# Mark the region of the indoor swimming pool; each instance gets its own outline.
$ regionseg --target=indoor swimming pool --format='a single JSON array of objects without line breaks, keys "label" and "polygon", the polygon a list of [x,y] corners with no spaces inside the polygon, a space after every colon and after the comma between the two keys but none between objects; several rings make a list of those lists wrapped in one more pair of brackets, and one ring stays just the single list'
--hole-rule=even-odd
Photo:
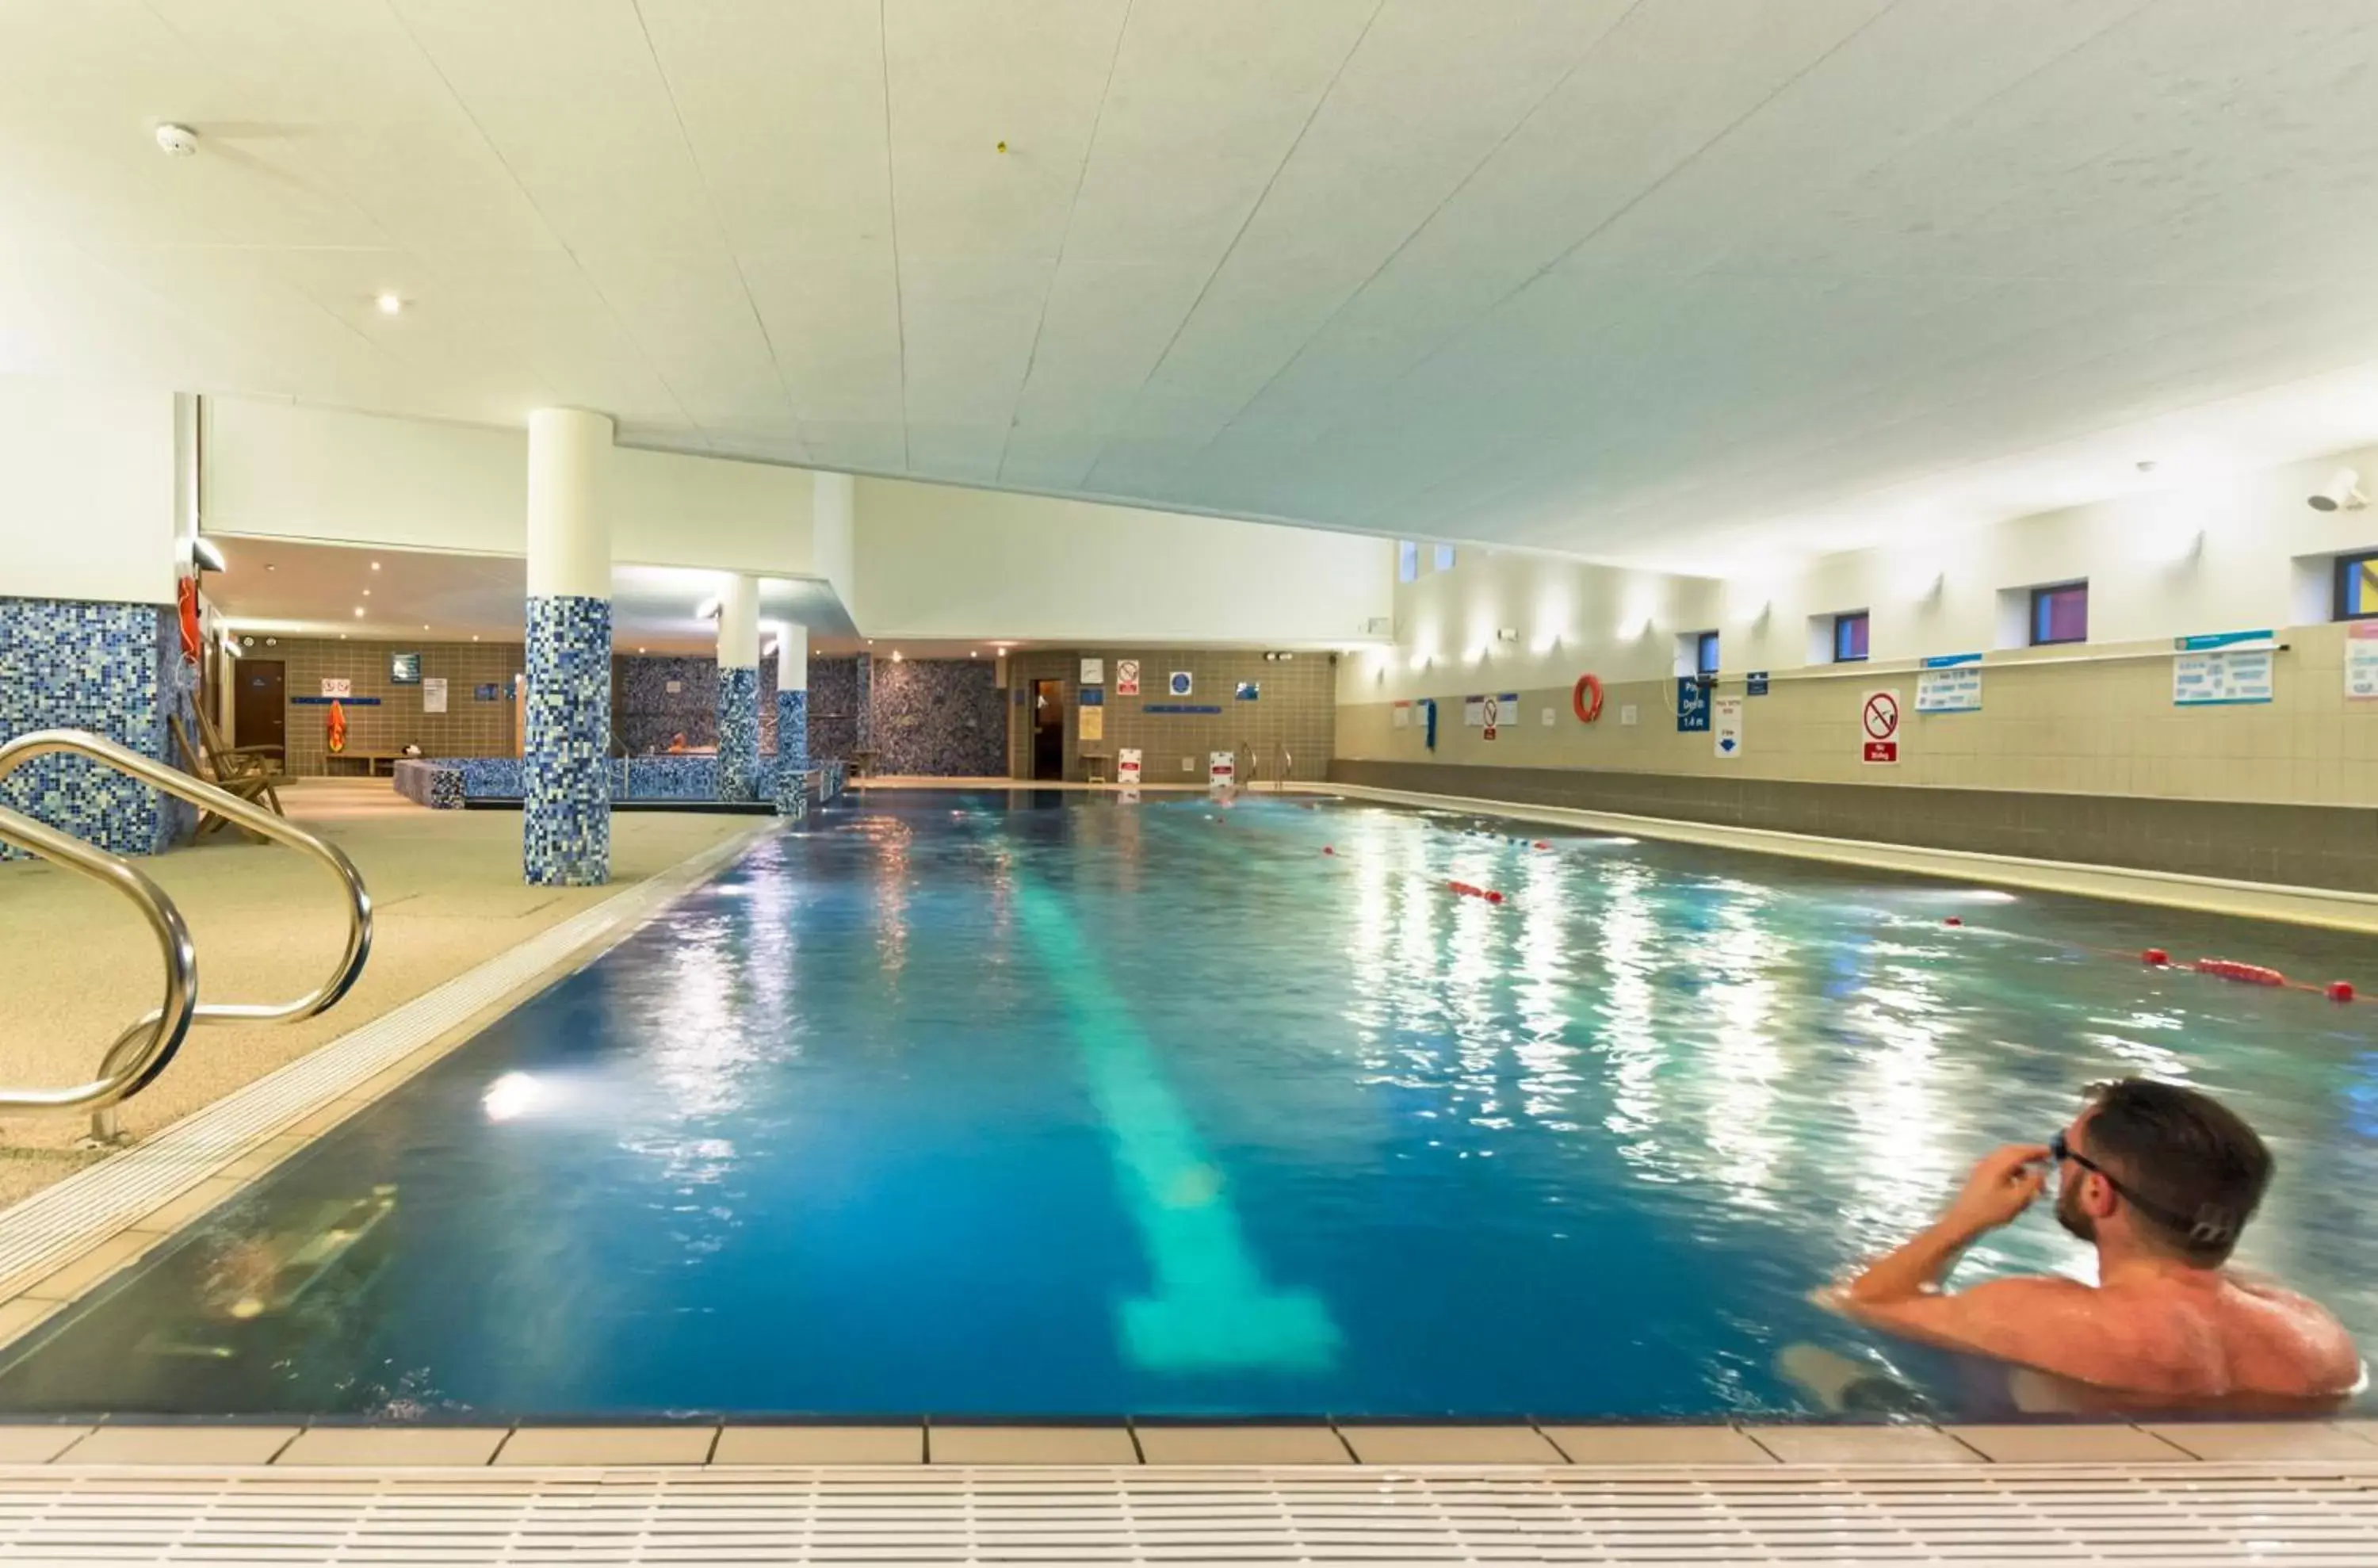
[{"label": "indoor swimming pool", "polygon": [[[0,1410],[357,1414],[402,1417],[724,1414],[1697,1417],[1814,1411],[1776,1359],[1804,1343],[1932,1380],[1933,1370],[1810,1304],[1811,1289],[1927,1222],[1978,1153],[2062,1127],[2089,1080],[2142,1072],[2186,1080],[2230,1100],[2272,1142],[2281,1175],[2240,1258],[2325,1299],[2365,1341],[2378,1338],[2378,1009],[2141,965],[2149,947],[2378,985],[2371,943],[2316,932],[1341,802],[877,792],[763,845],[595,963],[498,1022],[8,1354]],[[1974,1251],[1966,1272],[2072,1268],[2085,1257],[2042,1206]],[[1944,1415],[1968,1397],[1942,1376],[1928,1386]]]}]

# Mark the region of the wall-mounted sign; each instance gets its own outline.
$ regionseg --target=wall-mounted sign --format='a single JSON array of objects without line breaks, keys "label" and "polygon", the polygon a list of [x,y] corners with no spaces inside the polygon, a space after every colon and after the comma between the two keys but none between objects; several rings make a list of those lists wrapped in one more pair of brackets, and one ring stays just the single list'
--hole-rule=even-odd
[{"label": "wall-mounted sign", "polygon": [[1076,740],[1082,742],[1098,742],[1103,741],[1103,726],[1104,707],[1099,705],[1085,705],[1077,711]]},{"label": "wall-mounted sign", "polygon": [[427,714],[445,714],[448,710],[448,698],[449,683],[446,678],[426,678],[421,682],[423,713]]},{"label": "wall-mounted sign", "polygon": [[1770,672],[1765,670],[1749,671],[1746,679],[1747,690],[1746,694],[1749,696],[1765,696],[1770,694]]},{"label": "wall-mounted sign", "polygon": [[1480,728],[1487,722],[1485,712],[1486,697],[1483,694],[1464,696],[1463,701],[1463,722],[1465,728]]},{"label": "wall-mounted sign", "polygon": [[2180,655],[2174,659],[2174,706],[2230,706],[2271,703],[2275,697],[2275,637],[2269,630],[2186,637],[2176,641]]},{"label": "wall-mounted sign", "polygon": [[1715,754],[1722,759],[1732,759],[1741,755],[1743,742],[1743,719],[1745,698],[1739,696],[1717,697],[1712,704],[1712,724]]},{"label": "wall-mounted sign", "polygon": [[1117,661],[1115,688],[1118,695],[1135,696],[1140,694],[1140,662],[1135,659],[1122,659]]},{"label": "wall-mounted sign", "polygon": [[665,694],[673,695],[681,694],[683,685],[681,680],[670,679],[664,681]]},{"label": "wall-mounted sign", "polygon": [[491,702],[498,700],[500,690],[498,683],[480,683],[474,687],[474,697],[475,701]]},{"label": "wall-mounted sign", "polygon": [[2361,621],[2349,624],[2345,650],[2346,695],[2351,700],[2378,700],[2378,622]]},{"label": "wall-mounted sign", "polygon": [[1896,689],[1863,693],[1861,704],[1861,760],[1868,765],[1894,766],[1900,761],[1900,732],[1902,715],[1900,694]]},{"label": "wall-mounted sign", "polygon": [[1399,730],[1410,728],[1411,724],[1412,704],[1409,701],[1398,701],[1391,706],[1391,727]]},{"label": "wall-mounted sign", "polygon": [[1918,677],[1916,708],[1919,713],[1978,712],[1982,707],[1982,657],[1979,653],[1928,657]]},{"label": "wall-mounted sign", "polygon": [[1143,754],[1139,748],[1122,748],[1117,752],[1117,782],[1125,786],[1136,786],[1142,781]]},{"label": "wall-mounted sign", "polygon": [[1235,700],[1244,702],[1258,701],[1260,694],[1260,683],[1256,681],[1243,681],[1236,682]]},{"label": "wall-mounted sign", "polygon": [[1168,694],[1176,697],[1185,697],[1193,694],[1194,683],[1192,671],[1178,670],[1171,673],[1168,682]]},{"label": "wall-mounted sign", "polygon": [[1692,675],[1675,678],[1675,701],[1676,729],[1677,732],[1708,732],[1711,728],[1711,689]]},{"label": "wall-mounted sign", "polygon": [[1080,660],[1079,684],[1086,686],[1102,686],[1104,682],[1104,660],[1099,657],[1084,657]]},{"label": "wall-mounted sign", "polygon": [[353,696],[353,683],[351,678],[340,678],[323,677],[320,681],[320,696],[324,698],[344,698]]},{"label": "wall-mounted sign", "polygon": [[1482,699],[1480,704],[1482,718],[1482,740],[1485,742],[1495,741],[1502,716],[1501,700],[1499,696],[1488,696]]},{"label": "wall-mounted sign", "polygon": [[1235,781],[1235,760],[1233,752],[1222,751],[1209,753],[1208,765],[1209,787],[1217,789],[1227,788]]},{"label": "wall-mounted sign", "polygon": [[396,684],[418,684],[421,680],[421,655],[416,652],[390,654],[390,682]]},{"label": "wall-mounted sign", "polygon": [[1619,712],[1619,722],[1622,727],[1636,727],[1639,722],[1639,709],[1637,706],[1629,704],[1621,706]]}]

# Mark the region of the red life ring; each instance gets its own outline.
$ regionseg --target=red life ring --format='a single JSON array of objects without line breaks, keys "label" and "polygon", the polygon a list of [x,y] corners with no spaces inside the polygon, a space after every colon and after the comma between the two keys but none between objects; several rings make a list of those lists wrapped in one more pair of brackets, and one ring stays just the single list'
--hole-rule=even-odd
[{"label": "red life ring", "polygon": [[1603,688],[1597,676],[1590,673],[1580,676],[1573,689],[1572,701],[1576,716],[1580,722],[1591,724],[1598,719],[1603,707]]}]

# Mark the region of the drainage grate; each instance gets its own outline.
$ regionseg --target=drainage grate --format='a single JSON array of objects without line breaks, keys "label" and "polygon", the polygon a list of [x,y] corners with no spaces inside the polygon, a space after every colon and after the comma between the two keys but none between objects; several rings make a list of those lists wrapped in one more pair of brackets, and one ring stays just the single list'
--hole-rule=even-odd
[{"label": "drainage grate", "polygon": [[[763,834],[738,837],[585,911],[171,1125],[142,1144],[93,1164],[0,1213],[0,1281],[61,1265],[241,1155],[258,1138],[346,1093],[601,937],[621,938],[675,898],[715,873]],[[185,1048],[203,1051],[205,1040],[194,1037]]]},{"label": "drainage grate", "polygon": [[567,1563],[603,1564],[775,1562],[1390,1563],[1552,1562],[1591,1563],[2127,1563],[2175,1568],[2255,1562],[2362,1568],[2378,1560],[2378,1478],[2295,1467],[1941,1469],[1615,1472],[1608,1470],[727,1470],[675,1476],[648,1471],[440,1474],[394,1479],[335,1470],[301,1478],[250,1472],[0,1472],[0,1559],[10,1562]]}]

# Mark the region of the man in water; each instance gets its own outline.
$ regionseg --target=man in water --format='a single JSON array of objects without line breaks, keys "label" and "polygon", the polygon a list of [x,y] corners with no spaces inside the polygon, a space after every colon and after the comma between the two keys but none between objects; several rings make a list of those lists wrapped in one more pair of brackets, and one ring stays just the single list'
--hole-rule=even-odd
[{"label": "man in water", "polygon": [[[2224,1267],[2272,1176],[2272,1157],[2247,1122],[2205,1094],[2169,1083],[2133,1078],[2093,1088],[2090,1104],[2048,1144],[2003,1147],[1983,1159],[1939,1221],[1834,1291],[1828,1302],[1864,1324],[1901,1336],[2013,1365],[2018,1402],[2031,1407],[2019,1369],[2028,1369],[2071,1385],[2087,1405],[2297,1409],[2328,1405],[2355,1391],[2361,1362],[2344,1327],[2317,1303]],[[1970,1243],[2023,1214],[2044,1189],[2051,1166],[2057,1177],[2056,1216],[2069,1232],[2096,1247],[2097,1285],[2050,1277],[1998,1279],[1952,1294],[1940,1287]]]}]

